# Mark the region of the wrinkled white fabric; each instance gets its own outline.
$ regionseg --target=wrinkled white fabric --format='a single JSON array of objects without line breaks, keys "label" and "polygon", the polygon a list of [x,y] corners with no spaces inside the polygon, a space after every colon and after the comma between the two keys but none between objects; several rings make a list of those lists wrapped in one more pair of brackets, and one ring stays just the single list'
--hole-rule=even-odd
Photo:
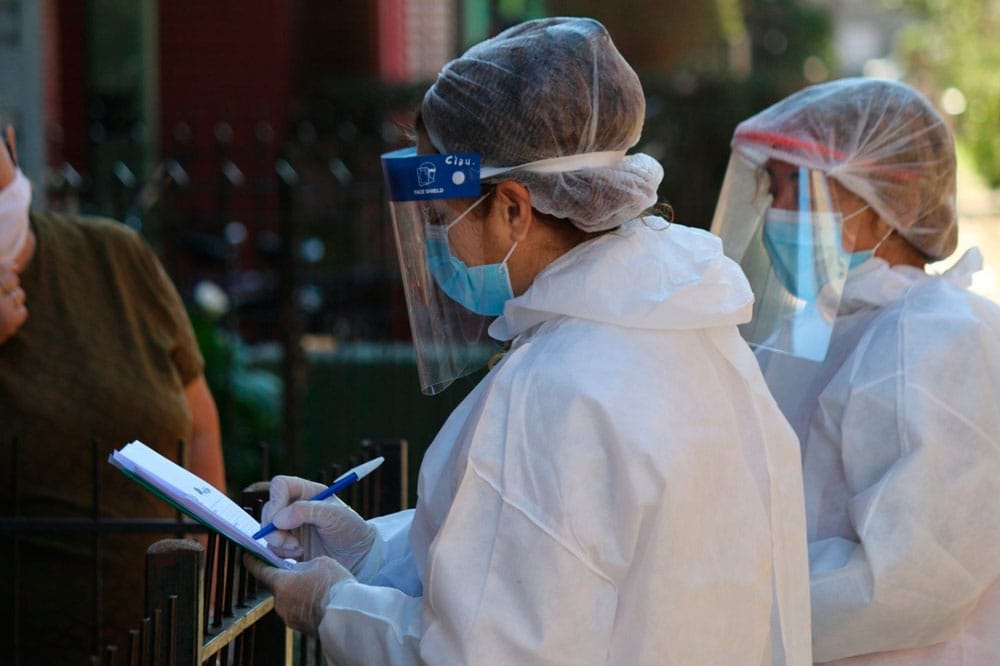
[{"label": "wrinkled white fabric", "polygon": [[325,651],[336,664],[687,664],[728,666],[808,663],[810,654],[807,573],[800,463],[796,439],[767,391],[753,356],[735,328],[749,317],[752,297],[745,279],[711,234],[649,218],[579,246],[547,267],[524,294],[511,300],[491,330],[496,337],[514,341],[509,352],[453,412],[422,459],[417,510],[375,520],[380,539],[359,576],[332,589],[320,633]]},{"label": "wrinkled white fabric", "polygon": [[849,275],[827,359],[818,373],[798,358],[758,351],[768,385],[802,440],[810,557],[814,658],[821,663],[941,666],[978,666],[1000,664],[1000,391],[1000,307],[965,290],[983,260],[974,248],[952,269],[939,277],[909,266],[891,267],[879,258],[867,261]]}]

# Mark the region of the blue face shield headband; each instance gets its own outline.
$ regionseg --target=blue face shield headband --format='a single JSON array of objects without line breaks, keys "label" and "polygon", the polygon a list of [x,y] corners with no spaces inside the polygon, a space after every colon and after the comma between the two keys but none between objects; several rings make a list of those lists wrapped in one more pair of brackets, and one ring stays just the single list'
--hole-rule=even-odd
[{"label": "blue face shield headband", "polygon": [[[513,296],[507,265],[516,243],[500,263],[485,263],[480,219],[467,216],[482,201],[481,178],[495,178],[512,171],[556,173],[611,165],[624,159],[625,151],[565,156],[513,166],[483,167],[478,154],[418,154],[413,147],[384,154],[382,162],[392,223],[421,388],[426,394],[438,394],[457,378],[481,368],[499,347],[488,335],[488,327]],[[475,202],[469,206],[459,205],[459,201]]]},{"label": "blue face shield headband", "polygon": [[482,167],[478,154],[417,154],[413,147],[384,155],[383,160],[391,201],[396,203],[479,197],[474,204],[446,224],[424,223],[422,231],[426,247],[427,267],[443,292],[472,312],[487,316],[499,316],[502,312],[504,303],[513,297],[507,265],[516,243],[500,263],[470,265],[455,255],[448,240],[448,231],[464,218],[482,201],[480,179],[496,177],[515,170],[537,173],[557,173],[610,165],[620,162],[625,156],[625,151],[605,151],[545,159],[510,167]]},{"label": "blue face shield headband", "polygon": [[[513,296],[507,269],[507,261],[514,247],[501,263],[469,265],[454,254],[450,245],[448,232],[486,198],[481,193],[479,156],[474,154],[433,154],[417,155],[413,148],[391,154],[393,159],[382,158],[387,170],[390,192],[393,202],[416,201],[425,214],[418,230],[423,238],[427,269],[440,289],[450,298],[475,314],[486,316],[499,316],[502,312],[504,303]],[[432,199],[454,200],[476,196],[477,200],[452,220],[441,219],[431,204]]]}]

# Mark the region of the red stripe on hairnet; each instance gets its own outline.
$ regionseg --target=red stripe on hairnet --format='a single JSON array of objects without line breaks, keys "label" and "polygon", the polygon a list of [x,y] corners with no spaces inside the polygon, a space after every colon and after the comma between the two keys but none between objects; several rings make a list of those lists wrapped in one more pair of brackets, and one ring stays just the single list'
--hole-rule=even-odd
[{"label": "red stripe on hairnet", "polygon": [[736,133],[734,139],[767,144],[775,147],[800,149],[817,153],[840,160],[846,159],[843,153],[817,143],[785,135],[759,130],[743,130]]},{"label": "red stripe on hairnet", "polygon": [[[754,143],[766,144],[772,147],[808,151],[838,160],[845,160],[847,156],[842,152],[814,142],[776,133],[759,130],[744,130],[736,132],[734,141],[744,141]],[[874,171],[878,171],[887,177],[897,180],[904,181],[916,179],[921,175],[909,170],[890,169],[873,163],[869,168]]]}]

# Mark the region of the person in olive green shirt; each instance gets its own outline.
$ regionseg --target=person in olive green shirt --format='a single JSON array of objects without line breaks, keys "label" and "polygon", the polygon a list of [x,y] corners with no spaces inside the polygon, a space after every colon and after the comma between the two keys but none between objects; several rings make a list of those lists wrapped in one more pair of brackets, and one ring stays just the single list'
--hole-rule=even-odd
[{"label": "person in olive green shirt", "polygon": [[[154,254],[135,232],[116,221],[29,211],[30,185],[17,167],[14,153],[0,144],[0,496],[9,513],[13,503],[10,484],[16,473],[20,515],[35,517],[90,517],[92,508],[93,442],[99,446],[100,512],[104,518],[171,518],[176,511],[102,462],[112,451],[137,438],[175,461],[180,454],[188,468],[222,490],[226,489],[217,412],[203,373],[204,363],[180,297]],[[31,536],[20,538],[16,581],[12,573],[12,547],[0,550],[0,641],[10,647],[14,641],[29,663],[78,664],[108,641],[124,645],[125,631],[143,618],[144,549],[162,535],[113,535],[102,537],[101,636],[93,622],[95,602],[92,537],[81,533]],[[10,615],[15,598],[19,604],[18,636]],[[7,128],[7,145],[14,146],[13,132]],[[16,464],[11,446],[17,441]]]}]

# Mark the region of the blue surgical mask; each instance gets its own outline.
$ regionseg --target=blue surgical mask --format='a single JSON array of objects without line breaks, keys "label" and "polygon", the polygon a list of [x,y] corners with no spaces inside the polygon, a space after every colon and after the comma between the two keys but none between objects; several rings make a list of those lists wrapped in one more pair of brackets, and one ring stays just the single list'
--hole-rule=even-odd
[{"label": "blue surgical mask", "polygon": [[[849,271],[872,257],[879,244],[870,249],[851,252],[843,250],[841,235],[844,217],[837,213],[804,212],[770,208],[765,214],[763,230],[763,243],[772,263],[772,268],[777,278],[790,293],[803,300],[812,301],[823,287],[831,281],[844,276]],[[863,208],[852,213],[849,217],[862,212]]]},{"label": "blue surgical mask", "polygon": [[513,295],[507,266],[507,262],[516,247],[516,242],[501,262],[470,267],[451,253],[448,237],[448,230],[461,220],[468,212],[480,202],[481,198],[447,226],[428,224],[425,228],[426,255],[429,269],[439,287],[452,299],[471,311],[483,316],[498,316],[502,314],[504,305]]}]

